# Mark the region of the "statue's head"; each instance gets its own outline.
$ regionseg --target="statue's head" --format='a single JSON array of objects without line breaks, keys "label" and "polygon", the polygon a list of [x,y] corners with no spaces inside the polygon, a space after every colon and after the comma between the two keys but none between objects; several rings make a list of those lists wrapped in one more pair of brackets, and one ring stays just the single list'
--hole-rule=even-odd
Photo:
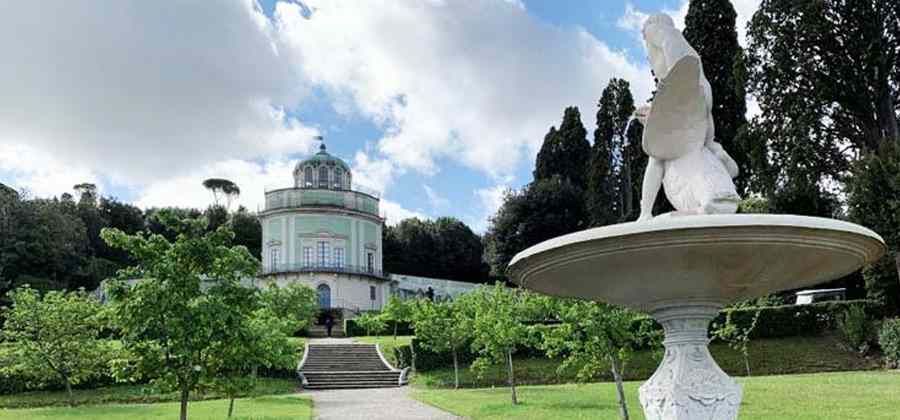
[{"label": "statue's head", "polygon": [[659,44],[659,34],[667,29],[675,29],[674,21],[668,14],[656,14],[647,18],[642,29],[642,34],[646,42],[652,44]]},{"label": "statue's head", "polygon": [[668,66],[662,52],[664,39],[671,34],[672,31],[676,31],[673,19],[668,14],[657,14],[649,17],[646,21],[643,27],[642,32],[647,48],[651,65],[656,75],[661,78],[665,76],[668,70]]}]

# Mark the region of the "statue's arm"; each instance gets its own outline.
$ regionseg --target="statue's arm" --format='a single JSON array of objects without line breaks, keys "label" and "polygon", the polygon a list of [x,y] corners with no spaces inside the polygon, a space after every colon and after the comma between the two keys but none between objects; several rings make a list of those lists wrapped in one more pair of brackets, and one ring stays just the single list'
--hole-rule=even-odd
[{"label": "statue's arm", "polygon": [[655,201],[662,184],[664,173],[664,163],[662,160],[649,156],[647,166],[645,172],[642,186],[641,209],[639,221],[651,220],[653,216],[652,212]]}]

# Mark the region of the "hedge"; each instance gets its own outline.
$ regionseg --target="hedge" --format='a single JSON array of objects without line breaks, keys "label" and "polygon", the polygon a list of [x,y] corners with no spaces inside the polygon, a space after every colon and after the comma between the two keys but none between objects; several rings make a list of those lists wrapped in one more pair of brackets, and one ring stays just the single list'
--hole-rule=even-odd
[{"label": "hedge", "polygon": [[[862,305],[871,319],[880,319],[885,315],[883,305],[877,302],[868,300],[850,300],[816,303],[805,305],[790,305],[724,310],[714,319],[712,323],[724,323],[729,312],[732,316],[732,322],[743,328],[748,327],[758,309],[761,315],[750,338],[779,338],[799,336],[815,336],[836,328],[837,317],[850,306]],[[416,368],[421,371],[425,371],[452,366],[452,355],[448,352],[439,354],[423,349],[418,339],[414,338],[410,345],[395,347],[395,356],[401,368],[411,366],[412,348],[416,349]],[[632,330],[662,330],[662,326],[648,316],[642,316],[635,319],[632,324]],[[476,357],[467,345],[458,351],[458,359],[461,364],[469,364]],[[544,353],[535,348],[523,347],[515,354],[544,357]]]},{"label": "hedge", "polygon": [[[344,321],[344,333],[346,337],[363,336],[368,335],[366,331],[358,325],[354,319],[348,319]],[[409,322],[398,322],[397,335],[414,335],[414,330]],[[373,331],[373,335],[393,335],[394,329],[394,321],[387,321],[385,329],[380,331]]]},{"label": "hedge", "polygon": [[725,323],[727,315],[730,311],[734,323],[743,328],[749,326],[757,310],[761,312],[755,329],[751,334],[751,338],[778,338],[798,336],[814,336],[836,328],[838,316],[852,306],[862,305],[870,319],[881,319],[884,315],[884,306],[878,302],[867,300],[848,300],[816,303],[804,305],[789,305],[754,308],[745,308],[722,311],[712,323]]}]

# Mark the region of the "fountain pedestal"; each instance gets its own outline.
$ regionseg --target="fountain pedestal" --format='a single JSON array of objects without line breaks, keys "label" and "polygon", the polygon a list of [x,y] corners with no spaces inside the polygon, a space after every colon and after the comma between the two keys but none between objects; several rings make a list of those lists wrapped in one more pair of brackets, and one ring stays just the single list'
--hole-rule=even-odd
[{"label": "fountain pedestal", "polygon": [[509,277],[524,287],[546,294],[601,301],[647,312],[664,326],[666,354],[657,371],[640,389],[640,399],[647,420],[732,420],[737,418],[742,392],[740,386],[722,371],[709,354],[707,334],[709,323],[726,303],[818,284],[846,275],[881,258],[886,248],[880,236],[866,228],[839,220],[785,215],[702,215],[694,216],[658,218],[648,222],[612,225],[561,236],[536,245],[516,255],[510,264]]},{"label": "fountain pedestal", "polygon": [[736,420],[742,396],[741,387],[718,366],[708,351],[707,329],[710,322],[719,312],[721,304],[709,302],[674,302],[670,305],[659,307],[649,312],[665,329],[665,353],[661,364],[651,378],[640,387],[639,395],[646,420]]}]

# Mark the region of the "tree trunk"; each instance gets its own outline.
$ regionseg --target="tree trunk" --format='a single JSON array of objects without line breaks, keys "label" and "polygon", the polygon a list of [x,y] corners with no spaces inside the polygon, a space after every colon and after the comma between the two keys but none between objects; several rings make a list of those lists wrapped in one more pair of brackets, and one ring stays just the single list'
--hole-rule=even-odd
[{"label": "tree trunk", "polygon": [[231,397],[229,403],[229,405],[227,417],[230,418],[232,417],[234,405],[235,398],[233,397]]},{"label": "tree trunk", "polygon": [[745,363],[745,367],[747,375],[747,377],[751,377],[751,370],[749,362],[749,354],[745,351],[743,354],[744,361]]},{"label": "tree trunk", "polygon": [[394,331],[394,336],[393,338],[395,342],[397,338],[398,323],[395,320],[394,324],[394,328],[393,333]]},{"label": "tree trunk", "polygon": [[459,389],[459,381],[458,366],[457,353],[456,348],[453,348],[452,353],[454,367],[455,381],[455,389]]},{"label": "tree trunk", "polygon": [[511,398],[513,406],[518,404],[515,384],[515,380],[513,366],[512,356],[512,352],[508,350],[507,354],[508,364],[508,371],[509,383],[511,390]]},{"label": "tree trunk", "polygon": [[74,396],[72,390],[70,381],[68,377],[69,376],[64,376],[64,381],[68,399],[68,404],[71,408],[75,405],[74,400]]},{"label": "tree trunk", "polygon": [[180,402],[180,420],[187,420],[187,412],[188,406],[189,390],[186,385],[182,385],[181,389]]},{"label": "tree trunk", "polygon": [[621,373],[619,358],[614,355],[610,358],[611,364],[611,369],[616,386],[616,387],[620,409],[620,416],[622,420],[629,420],[629,416],[623,387],[623,379]]}]

